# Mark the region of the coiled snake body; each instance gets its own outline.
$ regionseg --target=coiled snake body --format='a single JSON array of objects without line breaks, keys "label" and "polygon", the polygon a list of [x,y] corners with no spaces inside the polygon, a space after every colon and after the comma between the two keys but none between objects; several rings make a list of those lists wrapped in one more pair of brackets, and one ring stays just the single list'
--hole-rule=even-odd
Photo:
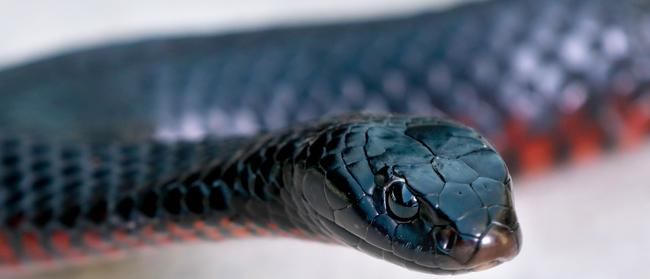
[{"label": "coiled snake body", "polygon": [[[280,29],[212,37],[155,40],[111,46],[64,55],[0,72],[2,144],[0,262],[6,265],[114,251],[134,246],[192,238],[222,238],[228,236],[279,234],[339,242],[406,267],[434,273],[454,273],[490,267],[511,258],[519,252],[521,238],[511,199],[511,180],[503,161],[487,141],[466,126],[435,117],[441,111],[476,128],[497,144],[512,168],[522,171],[539,168],[557,160],[582,157],[605,147],[630,144],[648,131],[647,60],[644,55],[643,15],[634,12],[635,2],[573,1],[499,1],[471,4],[444,12],[376,22]],[[347,115],[313,121],[323,115],[362,110],[429,115],[425,118],[390,115]]]}]

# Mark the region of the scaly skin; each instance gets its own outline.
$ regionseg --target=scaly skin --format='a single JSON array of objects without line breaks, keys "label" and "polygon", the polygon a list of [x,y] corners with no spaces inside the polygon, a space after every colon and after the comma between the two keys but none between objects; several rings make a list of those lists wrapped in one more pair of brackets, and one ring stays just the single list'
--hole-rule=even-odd
[{"label": "scaly skin", "polygon": [[[264,136],[269,142],[253,137],[225,141],[208,139],[207,154],[196,152],[198,138],[251,133],[288,126],[329,113],[364,110],[432,114],[439,110],[474,126],[493,140],[516,170],[537,169],[568,158],[581,158],[606,147],[630,144],[646,135],[650,124],[648,36],[643,33],[649,18],[642,11],[642,0],[504,1],[470,4],[444,12],[376,22],[292,28],[210,37],[155,40],[83,51],[0,71],[0,124],[4,136],[51,144],[61,142],[80,152],[83,159],[47,157],[42,165],[37,155],[8,141],[3,152],[3,239],[0,256],[5,263],[62,255],[74,251],[84,253],[128,247],[157,238],[218,237],[269,228],[343,242],[360,250],[420,270],[444,273],[486,267],[517,253],[519,238],[509,195],[509,181],[495,168],[483,173],[482,165],[462,157],[440,156],[440,149],[455,151],[474,146],[463,136],[445,133],[444,144],[437,141],[438,132],[409,134],[405,119],[396,127],[359,119],[388,132],[366,138],[364,153],[369,167],[353,175],[344,156],[326,156],[322,146],[289,140],[296,134],[327,143],[334,134],[325,124],[320,132],[298,127]],[[132,162],[128,157],[141,158],[149,140],[164,150],[181,143],[163,143],[188,138],[188,153],[205,159],[178,159],[179,165],[151,159],[166,171],[153,168],[154,178],[143,174],[144,162]],[[137,151],[122,151],[125,161],[106,161],[91,148],[121,149],[124,142],[133,142]],[[412,208],[398,205],[393,217],[387,206],[413,198],[419,206],[418,217],[393,228]],[[336,189],[348,207],[337,207],[323,191],[304,191],[306,184],[315,189]],[[509,236],[497,248],[481,249],[479,237]],[[284,150],[288,162],[269,165],[267,150]],[[380,146],[399,146],[384,156],[368,151],[377,141]],[[501,161],[492,150],[473,160]],[[480,185],[497,191],[500,195],[483,197]],[[283,202],[276,212],[266,207],[274,200]],[[224,209],[209,201],[221,194]],[[444,243],[460,235],[448,252]],[[383,242],[373,232],[381,232],[391,243]],[[430,193],[416,192],[422,182]],[[472,197],[458,202],[445,201],[449,198]],[[146,156],[170,156],[167,151]],[[264,202],[261,196],[280,197]],[[199,162],[217,162],[212,168]],[[420,151],[412,155],[411,143]],[[484,142],[472,133],[473,142]],[[490,208],[504,209],[504,216]],[[67,182],[66,176],[82,175]]]},{"label": "scaly skin", "polygon": [[[6,140],[1,148],[3,161],[1,193],[0,261],[3,265],[112,252],[147,244],[198,238],[219,239],[234,236],[281,234],[342,243],[374,256],[417,270],[441,274],[462,272],[494,266],[515,256],[520,249],[520,232],[512,204],[510,178],[504,163],[491,146],[475,132],[461,125],[440,119],[391,116],[352,116],[294,127],[290,129],[244,139],[195,142],[96,145],[69,143],[65,145],[31,143],[14,140]],[[411,195],[417,202],[414,214],[405,218],[392,198],[396,182],[405,185],[400,195]]]},{"label": "scaly skin", "polygon": [[650,36],[644,33],[649,19],[643,1],[573,0],[564,1],[538,0],[503,0],[469,4],[447,11],[373,22],[290,28],[226,35],[155,40],[104,47],[60,56],[0,72],[0,126],[6,132],[53,138],[74,138],[81,141],[124,138],[134,140],[154,136],[167,139],[195,139],[207,135],[249,134],[260,130],[280,128],[328,114],[363,110],[431,115],[437,110],[476,128],[494,142],[515,171],[536,169],[569,159],[580,159],[604,148],[629,145],[646,136],[650,126],[650,98],[647,84],[650,79]]}]

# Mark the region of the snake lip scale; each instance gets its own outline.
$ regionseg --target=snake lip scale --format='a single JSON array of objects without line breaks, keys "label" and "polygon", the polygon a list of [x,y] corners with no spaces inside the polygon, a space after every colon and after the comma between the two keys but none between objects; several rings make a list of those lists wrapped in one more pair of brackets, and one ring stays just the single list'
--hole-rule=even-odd
[{"label": "snake lip scale", "polygon": [[412,269],[441,274],[483,269],[510,259],[520,250],[521,237],[511,198],[511,181],[505,164],[490,144],[472,129],[444,119],[390,115],[347,115],[291,127],[283,130],[233,140],[215,139],[170,143],[163,142],[90,144],[69,142],[60,144],[12,140],[6,140],[2,146],[4,179],[2,197],[12,197],[2,208],[3,226],[0,232],[3,264],[19,263],[67,256],[72,251],[91,254],[130,247],[128,242],[157,243],[166,238],[170,241],[186,239],[275,234],[292,234],[311,239],[341,243],[369,254]]}]

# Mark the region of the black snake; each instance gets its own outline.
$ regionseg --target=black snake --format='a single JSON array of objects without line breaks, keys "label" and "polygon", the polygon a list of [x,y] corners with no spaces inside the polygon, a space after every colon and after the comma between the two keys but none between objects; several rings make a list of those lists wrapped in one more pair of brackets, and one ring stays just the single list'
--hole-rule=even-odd
[{"label": "black snake", "polygon": [[[487,268],[516,256],[522,243],[512,203],[510,174],[493,146],[469,127],[437,117],[441,112],[476,128],[497,144],[512,169],[523,171],[636,140],[648,132],[648,59],[644,56],[646,41],[642,26],[649,20],[635,11],[642,2],[572,1],[500,1],[468,4],[448,11],[371,22],[285,28],[208,37],[149,40],[81,51],[0,71],[0,124],[2,128],[0,206],[0,262],[7,265],[116,251],[137,246],[187,239],[270,234],[288,235],[341,243],[408,268],[435,273],[453,273]],[[387,112],[425,115],[419,117],[382,114]],[[352,111],[366,111],[374,114],[343,114]]]}]

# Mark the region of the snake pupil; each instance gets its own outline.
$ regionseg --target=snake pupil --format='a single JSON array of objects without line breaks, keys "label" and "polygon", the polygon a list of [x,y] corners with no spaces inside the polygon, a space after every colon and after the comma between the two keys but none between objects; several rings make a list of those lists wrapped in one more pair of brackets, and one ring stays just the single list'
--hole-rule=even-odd
[{"label": "snake pupil", "polygon": [[401,221],[407,221],[414,217],[418,213],[419,207],[418,202],[416,198],[408,189],[405,183],[401,181],[391,183],[389,186],[388,193],[388,208],[391,215],[395,218]]}]

